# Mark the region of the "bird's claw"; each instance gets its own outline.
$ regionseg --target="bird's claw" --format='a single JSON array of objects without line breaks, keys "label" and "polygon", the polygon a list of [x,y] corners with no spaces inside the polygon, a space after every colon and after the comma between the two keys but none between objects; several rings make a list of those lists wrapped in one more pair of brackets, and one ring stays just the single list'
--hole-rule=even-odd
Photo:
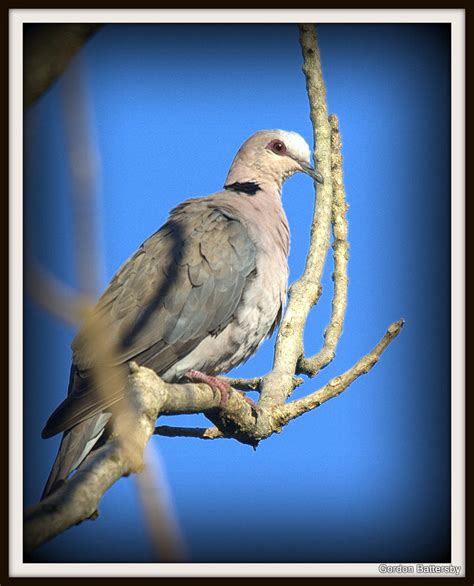
[{"label": "bird's claw", "polygon": [[[193,369],[188,371],[185,376],[192,382],[201,382],[209,385],[213,390],[217,390],[220,394],[219,409],[224,409],[226,407],[232,387],[225,381],[216,377],[209,375]],[[257,403],[245,395],[244,391],[237,391],[242,397],[251,407],[255,412],[259,412],[260,408]]]},{"label": "bird's claw", "polygon": [[229,398],[231,386],[228,383],[215,377],[201,372],[197,370],[192,369],[187,372],[185,376],[191,381],[199,383],[199,382],[204,383],[210,386],[214,392],[216,390],[220,393],[220,397],[219,408],[221,409],[225,408]]}]

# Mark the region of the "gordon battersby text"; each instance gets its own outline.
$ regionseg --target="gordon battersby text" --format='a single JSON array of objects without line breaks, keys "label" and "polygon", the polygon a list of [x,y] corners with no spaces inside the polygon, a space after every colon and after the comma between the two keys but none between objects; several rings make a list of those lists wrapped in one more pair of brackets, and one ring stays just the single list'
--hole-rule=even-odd
[{"label": "gordon battersby text", "polygon": [[404,564],[379,564],[378,571],[383,574],[414,574],[416,573],[421,574],[446,574],[459,576],[461,570],[461,566],[451,564],[447,565],[427,564],[418,564],[414,565]]}]

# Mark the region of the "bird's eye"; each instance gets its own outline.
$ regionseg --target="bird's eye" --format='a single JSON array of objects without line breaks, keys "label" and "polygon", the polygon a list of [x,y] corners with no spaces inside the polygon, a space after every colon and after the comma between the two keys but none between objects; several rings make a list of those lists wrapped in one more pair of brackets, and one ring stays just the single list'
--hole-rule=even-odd
[{"label": "bird's eye", "polygon": [[274,152],[275,153],[281,155],[285,155],[286,153],[286,148],[285,144],[281,141],[277,139],[275,139],[269,143],[268,148]]}]

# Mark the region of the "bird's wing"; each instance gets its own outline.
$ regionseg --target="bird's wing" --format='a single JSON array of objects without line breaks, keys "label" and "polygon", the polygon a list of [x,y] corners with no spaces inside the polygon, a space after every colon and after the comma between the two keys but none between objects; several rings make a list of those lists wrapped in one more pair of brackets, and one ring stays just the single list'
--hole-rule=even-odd
[{"label": "bird's wing", "polygon": [[[173,210],[167,223],[144,243],[140,248],[118,271],[96,306],[95,315],[101,315],[107,321],[110,339],[120,341],[115,363],[120,366],[131,360],[154,369],[160,375],[194,349],[207,336],[216,335],[231,321],[241,299],[246,283],[256,273],[256,249],[245,228],[232,211],[217,207],[204,197],[183,203]],[[67,398],[50,417],[42,435],[47,437],[68,429],[103,410],[123,397],[123,389],[118,387],[113,396],[101,396],[90,383],[89,371],[94,361],[93,349],[81,330],[73,342],[73,370]]]},{"label": "bird's wing", "polygon": [[79,466],[104,433],[104,429],[111,416],[111,413],[99,413],[94,416],[87,419],[81,422],[63,434],[57,455],[42,494],[42,499],[48,496],[58,486],[60,481],[68,477],[70,473]]}]

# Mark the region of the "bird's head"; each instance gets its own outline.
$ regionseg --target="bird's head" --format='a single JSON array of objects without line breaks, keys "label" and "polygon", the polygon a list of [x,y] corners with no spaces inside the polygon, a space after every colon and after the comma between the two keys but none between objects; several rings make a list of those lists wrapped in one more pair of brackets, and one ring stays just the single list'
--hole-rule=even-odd
[{"label": "bird's head", "polygon": [[319,183],[323,183],[323,177],[315,170],[310,161],[310,149],[303,137],[296,132],[279,130],[266,130],[257,132],[244,142],[235,156],[226,181],[226,186],[237,183],[238,184],[254,183],[259,185],[273,183],[280,187],[285,179],[298,172],[306,173]]}]

